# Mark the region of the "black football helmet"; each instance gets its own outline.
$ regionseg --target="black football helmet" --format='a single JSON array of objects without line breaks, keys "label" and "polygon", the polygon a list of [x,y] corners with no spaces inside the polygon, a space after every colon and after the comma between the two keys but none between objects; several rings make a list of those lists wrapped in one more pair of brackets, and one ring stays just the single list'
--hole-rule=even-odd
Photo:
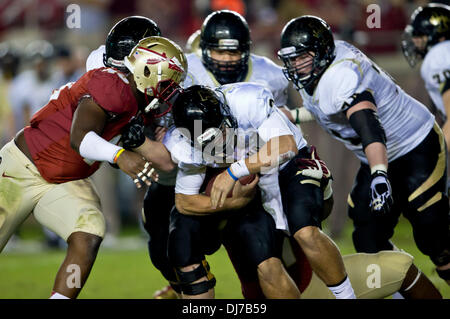
[{"label": "black football helmet", "polygon": [[[410,24],[406,26],[403,35],[401,44],[403,53],[411,67],[415,66],[419,60],[423,59],[426,54],[431,47],[439,42],[441,38],[450,39],[450,7],[443,4],[433,3],[426,6],[417,8],[411,16],[411,20]],[[418,48],[413,41],[413,37],[419,37],[421,36],[425,36],[427,37],[425,45],[421,48]]]},{"label": "black football helmet", "polygon": [[[246,20],[239,14],[233,11],[227,10],[222,10],[214,12],[207,16],[201,28],[200,42],[200,46],[202,53],[203,64],[215,77],[220,84],[224,84],[238,82],[243,80],[247,73],[251,42],[250,37],[250,31]],[[235,62],[222,62],[211,58],[210,49],[220,50],[239,51],[241,54],[241,59]]]},{"label": "black football helmet", "polygon": [[[281,33],[281,48],[278,52],[278,57],[283,61],[284,65],[283,71],[286,78],[294,83],[298,89],[309,89],[322,74],[331,63],[335,56],[335,46],[332,32],[330,26],[322,19],[314,16],[306,15],[291,20],[286,24]],[[306,66],[304,64],[297,66],[293,63],[295,58],[305,53],[312,56],[312,66],[311,71],[307,74],[300,73],[300,70]]]},{"label": "black football helmet", "polygon": [[143,38],[153,36],[161,36],[160,29],[154,21],[148,18],[140,16],[131,16],[123,19],[113,26],[106,39],[105,48],[105,53],[103,56],[103,62],[105,66],[116,68],[120,70],[127,71],[123,61],[124,57],[128,55],[137,43]]},{"label": "black football helmet", "polygon": [[237,129],[237,123],[230,110],[222,93],[201,85],[194,85],[182,91],[177,98],[174,104],[172,111],[174,123],[186,137],[190,139],[192,146],[202,149],[212,142],[222,148],[229,143],[232,134],[226,134],[226,139],[223,139],[226,129]]}]

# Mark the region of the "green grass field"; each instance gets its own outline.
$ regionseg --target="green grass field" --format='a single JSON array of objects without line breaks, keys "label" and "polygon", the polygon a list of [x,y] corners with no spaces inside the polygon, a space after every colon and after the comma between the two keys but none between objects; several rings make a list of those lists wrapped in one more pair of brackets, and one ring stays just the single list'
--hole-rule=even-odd
[{"label": "green grass field", "polygon": [[[152,265],[148,256],[145,242],[141,236],[132,249],[114,250],[102,247],[87,283],[79,298],[146,299],[152,298],[153,293],[167,284],[159,273]],[[26,253],[10,251],[0,255],[0,298],[47,298],[51,291],[55,274],[64,257],[64,251],[38,250]],[[450,288],[437,275],[431,262],[428,258],[420,253],[414,245],[410,226],[403,218],[397,227],[393,240],[396,245],[415,256],[415,262],[438,288],[446,299],[450,299]],[[216,298],[242,298],[239,283],[224,249],[220,249],[215,255],[207,257],[213,272],[217,279],[216,292]],[[349,222],[341,237],[335,240],[343,254],[355,253],[351,241],[351,226]],[[21,235],[25,240],[41,236],[39,229],[35,225],[22,228]],[[139,238],[138,228],[124,231],[124,236],[133,234]]]}]

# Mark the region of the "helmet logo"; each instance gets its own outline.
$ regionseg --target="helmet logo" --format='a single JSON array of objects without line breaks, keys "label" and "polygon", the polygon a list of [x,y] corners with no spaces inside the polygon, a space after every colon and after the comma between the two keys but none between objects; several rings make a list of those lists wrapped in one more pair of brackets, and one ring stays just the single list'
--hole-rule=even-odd
[{"label": "helmet logo", "polygon": [[172,57],[169,61],[168,59],[169,66],[168,64],[169,69],[175,70],[176,71],[180,73],[184,73],[184,70],[181,64],[176,57]]},{"label": "helmet logo", "polygon": [[440,32],[444,32],[444,31],[449,29],[449,18],[446,16],[433,13],[429,21],[432,25],[437,27],[437,31]]}]

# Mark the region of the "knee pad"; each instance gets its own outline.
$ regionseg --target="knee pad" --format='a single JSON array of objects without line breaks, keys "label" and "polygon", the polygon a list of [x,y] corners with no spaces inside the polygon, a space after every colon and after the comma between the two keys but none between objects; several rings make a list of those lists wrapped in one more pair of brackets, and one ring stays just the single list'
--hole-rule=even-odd
[{"label": "knee pad", "polygon": [[[185,272],[181,271],[178,267],[175,269],[177,280],[177,285],[180,291],[188,295],[198,295],[206,292],[211,289],[215,287],[216,281],[214,275],[210,272],[210,268],[208,262],[204,259],[201,263],[199,267],[191,271]],[[197,280],[206,276],[208,280],[197,283],[192,283]]]}]

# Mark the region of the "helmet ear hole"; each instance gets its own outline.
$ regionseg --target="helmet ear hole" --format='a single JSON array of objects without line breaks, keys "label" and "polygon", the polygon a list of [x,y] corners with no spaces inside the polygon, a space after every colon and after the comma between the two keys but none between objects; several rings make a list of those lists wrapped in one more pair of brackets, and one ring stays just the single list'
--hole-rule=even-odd
[{"label": "helmet ear hole", "polygon": [[144,75],[147,79],[151,74],[151,72],[149,68],[147,67],[149,66],[145,66],[144,71]]}]

